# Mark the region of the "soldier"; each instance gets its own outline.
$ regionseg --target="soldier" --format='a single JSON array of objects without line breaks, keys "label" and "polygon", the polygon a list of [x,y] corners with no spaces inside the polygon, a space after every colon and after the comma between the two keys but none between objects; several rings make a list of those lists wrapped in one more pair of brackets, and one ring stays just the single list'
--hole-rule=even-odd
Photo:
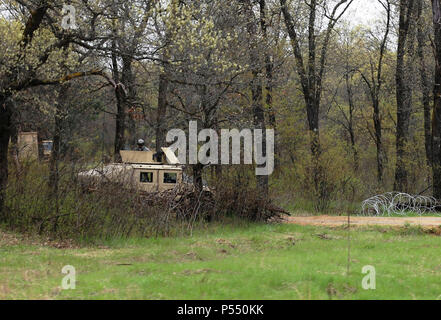
[{"label": "soldier", "polygon": [[143,139],[139,139],[137,143],[137,149],[136,147],[135,151],[150,151],[145,145],[145,141]]}]

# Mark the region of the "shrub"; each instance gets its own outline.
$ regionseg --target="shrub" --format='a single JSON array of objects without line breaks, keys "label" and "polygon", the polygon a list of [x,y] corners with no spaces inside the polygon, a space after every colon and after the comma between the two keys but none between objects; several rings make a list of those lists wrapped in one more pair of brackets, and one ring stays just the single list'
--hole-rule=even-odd
[{"label": "shrub", "polygon": [[137,236],[144,237],[180,235],[191,233],[195,225],[201,222],[221,219],[225,217],[234,217],[254,221],[264,221],[280,216],[281,211],[274,207],[269,200],[260,196],[257,189],[248,183],[241,183],[235,175],[228,175],[210,191],[205,190],[198,194],[191,185],[181,185],[172,190],[158,193],[143,194],[131,189],[126,185],[111,183],[100,184],[93,192],[87,191],[77,178],[79,172],[84,171],[84,166],[74,166],[70,163],[60,163],[57,186],[49,185],[49,172],[47,165],[33,162],[23,167],[20,173],[12,172],[7,189],[6,209],[1,222],[9,228],[20,232],[43,235],[58,239],[72,239],[72,240]]}]

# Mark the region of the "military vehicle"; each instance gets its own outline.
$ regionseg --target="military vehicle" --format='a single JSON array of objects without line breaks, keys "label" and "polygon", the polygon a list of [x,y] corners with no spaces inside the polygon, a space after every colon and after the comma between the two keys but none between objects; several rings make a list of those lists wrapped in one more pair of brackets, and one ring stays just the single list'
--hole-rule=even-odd
[{"label": "military vehicle", "polygon": [[18,134],[17,147],[18,155],[19,159],[37,160],[39,158],[38,143],[38,136],[37,132],[21,132]]},{"label": "military vehicle", "polygon": [[183,169],[174,153],[168,148],[162,148],[160,152],[148,151],[120,151],[122,163],[116,163],[93,169],[79,173],[79,179],[82,184],[90,189],[93,189],[104,183],[111,183],[121,185],[126,188],[148,193],[156,192],[160,192],[173,189],[178,185],[183,183]]},{"label": "military vehicle", "polygon": [[51,157],[53,146],[53,141],[51,140],[44,140],[42,141],[43,157],[46,161],[47,160]]},{"label": "military vehicle", "polygon": [[[18,137],[17,144],[18,158],[21,160],[48,160],[50,157],[52,152],[53,140],[44,140],[39,143],[38,138],[38,132],[19,132]],[[41,145],[42,152],[41,155],[39,151]],[[41,159],[40,154],[42,157]]]}]

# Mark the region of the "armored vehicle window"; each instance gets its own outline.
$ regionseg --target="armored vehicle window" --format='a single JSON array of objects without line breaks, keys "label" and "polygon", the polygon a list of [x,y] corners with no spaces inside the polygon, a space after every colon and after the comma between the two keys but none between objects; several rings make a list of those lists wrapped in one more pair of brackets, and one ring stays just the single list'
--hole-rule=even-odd
[{"label": "armored vehicle window", "polygon": [[153,172],[141,172],[140,175],[140,182],[143,183],[152,183],[153,181]]},{"label": "armored vehicle window", "polygon": [[165,172],[164,175],[164,183],[176,184],[177,182],[177,173],[167,172]]},{"label": "armored vehicle window", "polygon": [[53,146],[53,142],[43,142],[43,150],[46,151],[52,151]]}]

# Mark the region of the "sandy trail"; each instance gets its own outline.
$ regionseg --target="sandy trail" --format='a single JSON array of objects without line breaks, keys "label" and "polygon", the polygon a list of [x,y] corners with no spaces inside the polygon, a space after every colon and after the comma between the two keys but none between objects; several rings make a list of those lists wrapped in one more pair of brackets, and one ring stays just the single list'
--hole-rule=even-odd
[{"label": "sandy trail", "polygon": [[[407,223],[411,225],[419,225],[423,227],[436,227],[441,226],[441,217],[369,217],[351,216],[351,225],[357,225],[362,226],[371,225],[394,226],[403,226]],[[323,215],[321,216],[295,216],[286,218],[288,223],[303,225],[326,226],[338,226],[347,225],[348,217],[346,216],[331,216]]]}]

